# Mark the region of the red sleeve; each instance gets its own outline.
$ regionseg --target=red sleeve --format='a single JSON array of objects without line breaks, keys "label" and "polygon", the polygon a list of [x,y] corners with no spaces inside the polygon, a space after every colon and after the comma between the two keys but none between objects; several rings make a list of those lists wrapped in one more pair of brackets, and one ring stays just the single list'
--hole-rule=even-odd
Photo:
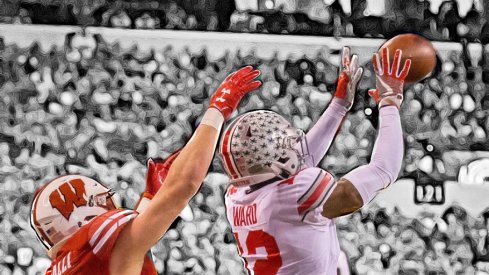
[{"label": "red sleeve", "polygon": [[110,211],[98,217],[90,224],[89,233],[89,243],[93,254],[102,261],[109,261],[111,256],[112,250],[120,232],[129,222],[137,216],[137,212],[130,210],[113,210],[115,211]]}]

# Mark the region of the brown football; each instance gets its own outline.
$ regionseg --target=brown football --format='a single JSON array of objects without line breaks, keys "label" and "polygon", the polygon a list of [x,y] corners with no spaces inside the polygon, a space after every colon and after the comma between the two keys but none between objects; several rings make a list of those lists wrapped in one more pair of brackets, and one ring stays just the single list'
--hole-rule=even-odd
[{"label": "brown football", "polygon": [[391,65],[396,49],[402,49],[402,56],[400,68],[401,70],[404,65],[405,59],[411,59],[412,63],[409,73],[404,82],[411,83],[418,82],[431,74],[436,64],[436,52],[431,42],[424,37],[414,34],[402,34],[394,37],[384,43],[379,50],[379,56],[384,47],[387,47],[389,51],[389,57]]}]

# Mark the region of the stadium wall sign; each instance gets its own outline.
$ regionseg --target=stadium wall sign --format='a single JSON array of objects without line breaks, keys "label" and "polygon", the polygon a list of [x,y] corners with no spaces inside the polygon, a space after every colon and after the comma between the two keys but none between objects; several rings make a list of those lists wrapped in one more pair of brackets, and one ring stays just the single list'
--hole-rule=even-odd
[{"label": "stadium wall sign", "polygon": [[[471,216],[476,217],[480,215],[483,211],[487,210],[487,203],[480,203],[486,201],[489,196],[489,185],[483,185],[463,184],[456,181],[447,181],[443,183],[444,193],[444,202],[441,204],[416,203],[414,197],[416,185],[413,179],[401,179],[394,183],[387,189],[380,192],[374,200],[373,206],[368,205],[365,207],[367,210],[371,207],[384,207],[388,209],[398,208],[401,213],[411,218],[416,218],[421,216],[425,213],[433,213],[436,217],[440,217],[448,207],[455,205],[462,205]],[[437,196],[434,192],[432,196]]]}]

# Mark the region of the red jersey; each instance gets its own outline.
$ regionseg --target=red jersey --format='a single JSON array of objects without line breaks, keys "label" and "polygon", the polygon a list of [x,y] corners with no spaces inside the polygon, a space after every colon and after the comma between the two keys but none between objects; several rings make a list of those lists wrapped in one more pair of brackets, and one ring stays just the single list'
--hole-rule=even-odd
[{"label": "red jersey", "polygon": [[[132,210],[115,209],[96,217],[89,223],[80,228],[63,246],[58,252],[50,267],[46,270],[46,275],[62,275],[81,274],[102,275],[110,274],[109,267],[113,248],[120,232],[129,222],[137,216],[137,212]],[[156,270],[153,263],[149,257],[145,256],[143,267],[141,273],[143,275],[153,275],[157,274]]]}]

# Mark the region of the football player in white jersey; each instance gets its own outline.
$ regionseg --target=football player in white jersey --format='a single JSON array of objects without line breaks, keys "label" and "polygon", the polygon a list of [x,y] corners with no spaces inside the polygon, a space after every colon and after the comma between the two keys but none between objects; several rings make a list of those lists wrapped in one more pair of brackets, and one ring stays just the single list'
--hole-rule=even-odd
[{"label": "football player in white jersey", "polygon": [[356,168],[337,181],[326,170],[316,167],[327,151],[347,112],[353,103],[356,87],[363,73],[355,54],[350,60],[349,48],[344,48],[342,56],[342,69],[334,99],[310,131],[305,135],[277,113],[263,110],[249,112],[237,117],[225,132],[220,144],[219,150],[225,169],[231,180],[225,196],[227,216],[246,268],[252,274],[304,274],[327,275],[336,274],[340,250],[337,238],[334,218],[354,212],[373,199],[377,192],[395,181],[400,171],[403,155],[403,139],[399,111],[403,96],[403,85],[412,61],[407,60],[400,71],[401,50],[396,51],[391,67],[387,51],[382,51],[382,57],[374,54],[374,66],[376,77],[376,89],[369,92],[379,106],[380,125],[370,164]]}]

